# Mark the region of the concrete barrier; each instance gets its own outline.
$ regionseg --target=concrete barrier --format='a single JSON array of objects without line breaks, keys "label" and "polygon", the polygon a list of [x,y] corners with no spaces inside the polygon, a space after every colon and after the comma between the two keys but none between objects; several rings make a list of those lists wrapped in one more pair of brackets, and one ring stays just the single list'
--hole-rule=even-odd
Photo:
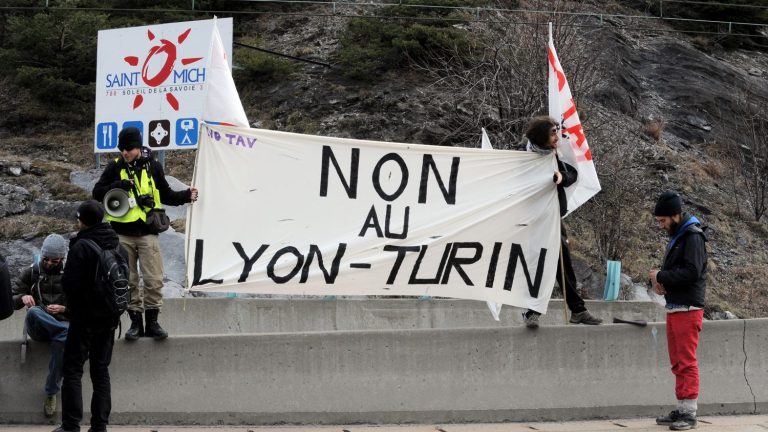
[{"label": "concrete barrier", "polygon": [[[522,325],[521,308],[503,307],[499,322],[493,319],[485,303],[476,301],[437,299],[428,300],[408,299],[335,299],[331,300],[311,299],[251,299],[229,298],[195,298],[181,299],[165,299],[160,322],[172,335],[264,333],[350,330],[503,327]],[[652,302],[630,301],[605,302],[601,301],[587,301],[587,306],[592,313],[609,322],[614,316],[630,319],[644,319],[648,321],[665,321],[664,309]],[[0,323],[0,340],[15,340],[21,337],[25,313],[17,311],[13,317]],[[551,300],[548,314],[540,319],[543,326],[564,324],[562,300]],[[124,315],[122,327],[127,328],[130,320]]]},{"label": "concrete barrier", "polygon": [[[669,370],[664,323],[655,323],[643,328],[622,325],[586,326],[549,326],[533,331],[518,327],[298,332],[204,336],[176,336],[162,342],[143,339],[134,343],[116,342],[112,366],[113,410],[111,419],[114,424],[304,424],[489,422],[581,419],[615,417],[652,416],[669,410],[674,404],[674,379]],[[768,319],[705,322],[699,352],[701,375],[700,414],[765,413],[768,408]],[[44,423],[41,411],[48,346],[32,343],[27,363],[20,365],[18,342],[0,342],[0,363],[4,366],[0,388],[0,418],[3,422]],[[86,406],[91,387],[85,377]]]}]

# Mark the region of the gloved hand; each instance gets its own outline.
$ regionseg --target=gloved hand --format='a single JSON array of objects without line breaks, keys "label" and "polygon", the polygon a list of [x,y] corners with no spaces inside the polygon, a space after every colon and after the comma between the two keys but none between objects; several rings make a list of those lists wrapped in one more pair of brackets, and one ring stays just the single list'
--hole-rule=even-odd
[{"label": "gloved hand", "polygon": [[133,182],[130,180],[125,179],[127,180],[120,180],[113,183],[112,182],[111,189],[118,188],[122,189],[126,191],[130,191],[131,190],[133,186]]}]

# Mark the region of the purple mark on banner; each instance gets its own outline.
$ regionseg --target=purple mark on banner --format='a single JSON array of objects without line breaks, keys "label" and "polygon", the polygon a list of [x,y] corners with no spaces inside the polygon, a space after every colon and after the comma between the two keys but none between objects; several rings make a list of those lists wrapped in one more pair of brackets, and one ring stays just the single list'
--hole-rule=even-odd
[{"label": "purple mark on banner", "polygon": [[229,144],[239,146],[250,148],[254,148],[253,147],[257,140],[257,138],[245,137],[240,135],[232,134],[225,134],[224,136],[229,139]]}]

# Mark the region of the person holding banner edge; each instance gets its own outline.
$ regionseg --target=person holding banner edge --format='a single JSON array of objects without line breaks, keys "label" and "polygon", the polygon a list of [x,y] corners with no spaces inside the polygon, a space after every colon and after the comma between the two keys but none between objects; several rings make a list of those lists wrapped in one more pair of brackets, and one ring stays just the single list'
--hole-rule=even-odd
[{"label": "person holding banner edge", "polygon": [[[170,188],[161,165],[152,160],[151,151],[143,146],[142,136],[138,128],[130,127],[122,129],[118,136],[118,146],[121,156],[109,163],[91,192],[95,200],[103,201],[106,194],[113,189],[123,189],[135,204],[123,215],[119,217],[108,214],[107,219],[119,236],[120,242],[128,253],[128,260],[130,271],[129,283],[131,296],[128,312],[131,322],[131,327],[125,334],[126,341],[133,341],[143,336],[161,340],[167,338],[168,334],[158,323],[158,316],[162,306],[163,264],[157,233],[153,233],[146,222],[148,211],[161,208],[162,204],[177,206],[196,201],[198,197],[198,190],[193,187],[180,191],[175,191]],[[141,276],[143,280],[143,288],[139,288],[139,278],[138,267],[139,262],[141,266]]]},{"label": "person holding banner edge", "polygon": [[[558,167],[553,176],[553,181],[556,185],[561,217],[568,213],[565,189],[575,183],[578,177],[578,173],[574,167],[560,160],[556,153],[559,140],[559,130],[557,122],[549,116],[540,116],[532,119],[528,124],[525,134],[528,141],[525,149],[543,155],[550,155],[554,151]],[[571,312],[570,323],[577,324],[597,325],[601,324],[602,320],[594,316],[586,309],[584,301],[579,295],[576,289],[577,284],[570,254],[569,244],[565,227],[561,221],[561,253],[557,269],[557,281],[563,290],[567,305]],[[526,326],[531,329],[538,328],[540,313],[529,309],[523,315]]]}]

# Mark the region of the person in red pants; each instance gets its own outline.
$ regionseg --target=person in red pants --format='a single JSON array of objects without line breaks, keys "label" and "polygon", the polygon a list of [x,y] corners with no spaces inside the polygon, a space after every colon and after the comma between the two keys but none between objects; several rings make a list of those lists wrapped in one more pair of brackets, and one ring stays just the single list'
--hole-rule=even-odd
[{"label": "person in red pants", "polygon": [[687,430],[697,427],[696,415],[699,392],[699,372],[696,354],[702,324],[707,272],[706,236],[697,217],[682,212],[682,201],[680,195],[674,192],[664,192],[658,199],[653,213],[660,229],[664,230],[669,234],[670,238],[661,270],[651,270],[649,276],[655,292],[666,297],[668,351],[672,370],[676,380],[675,390],[677,401],[677,408],[666,415],[656,419],[656,424],[669,425],[671,430]]}]

